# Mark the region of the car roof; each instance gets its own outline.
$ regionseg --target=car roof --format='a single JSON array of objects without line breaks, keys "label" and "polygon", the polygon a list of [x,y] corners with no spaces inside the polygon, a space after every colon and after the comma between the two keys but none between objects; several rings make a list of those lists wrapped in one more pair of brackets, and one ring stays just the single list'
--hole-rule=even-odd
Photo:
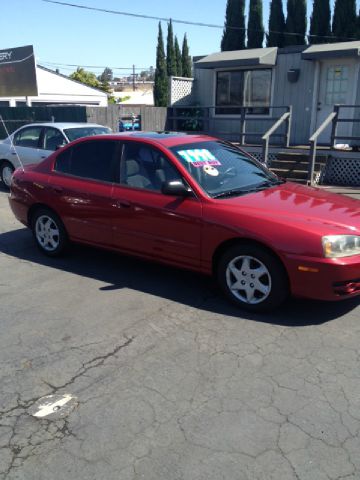
[{"label": "car roof", "polygon": [[56,127],[60,129],[90,127],[102,127],[109,128],[102,125],[97,124],[93,123],[77,122],[41,122],[37,123],[33,123],[25,125],[21,128],[26,127],[40,126],[43,127]]},{"label": "car roof", "polygon": [[205,141],[218,140],[213,137],[203,134],[189,134],[182,132],[169,132],[164,131],[160,132],[123,132],[109,135],[108,138],[117,139],[139,139],[150,140],[151,142],[169,147],[181,144],[203,142]]}]

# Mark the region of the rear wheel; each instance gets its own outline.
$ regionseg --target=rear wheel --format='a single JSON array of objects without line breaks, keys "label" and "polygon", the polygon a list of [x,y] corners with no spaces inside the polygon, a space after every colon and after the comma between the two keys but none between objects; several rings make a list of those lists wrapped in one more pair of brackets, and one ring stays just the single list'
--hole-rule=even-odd
[{"label": "rear wheel", "polygon": [[284,268],[278,259],[266,250],[256,245],[239,245],[231,248],[223,254],[219,262],[217,273],[219,283],[228,298],[234,303],[247,310],[256,312],[267,311],[274,309],[281,305],[289,295],[289,285],[287,276]]},{"label": "rear wheel", "polygon": [[12,175],[15,169],[11,163],[7,161],[3,161],[0,166],[0,177],[2,182],[8,190],[10,188]]},{"label": "rear wheel", "polygon": [[54,257],[60,255],[64,250],[68,242],[67,235],[63,224],[59,217],[52,211],[46,208],[39,208],[33,215],[31,224],[34,237],[37,245],[40,250],[48,256]]}]

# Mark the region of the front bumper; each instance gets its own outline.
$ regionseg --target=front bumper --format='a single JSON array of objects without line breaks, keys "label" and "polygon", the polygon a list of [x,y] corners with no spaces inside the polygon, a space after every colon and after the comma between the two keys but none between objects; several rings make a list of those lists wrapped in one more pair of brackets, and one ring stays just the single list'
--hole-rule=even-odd
[{"label": "front bumper", "polygon": [[303,297],[321,300],[329,300],[335,301],[353,297],[360,295],[360,255],[349,257],[333,259],[323,258],[318,258],[288,255],[285,261],[290,281],[291,289],[293,295],[299,297]]}]

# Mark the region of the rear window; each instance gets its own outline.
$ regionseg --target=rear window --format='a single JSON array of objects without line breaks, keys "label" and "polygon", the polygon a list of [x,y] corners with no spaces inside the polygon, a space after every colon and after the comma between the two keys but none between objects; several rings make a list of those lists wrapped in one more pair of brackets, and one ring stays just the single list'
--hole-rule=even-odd
[{"label": "rear window", "polygon": [[70,142],[77,139],[89,136],[107,134],[111,133],[111,129],[107,127],[79,127],[77,128],[72,128],[64,129],[64,131]]}]

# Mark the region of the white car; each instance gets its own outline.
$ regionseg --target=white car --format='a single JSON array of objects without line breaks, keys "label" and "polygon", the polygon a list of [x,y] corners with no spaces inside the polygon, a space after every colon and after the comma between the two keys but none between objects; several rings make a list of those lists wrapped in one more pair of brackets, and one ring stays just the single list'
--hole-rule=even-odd
[{"label": "white car", "polygon": [[0,179],[5,186],[9,189],[12,175],[15,169],[21,166],[19,157],[23,165],[38,163],[47,157],[54,151],[64,145],[72,141],[82,137],[111,133],[111,129],[97,124],[81,123],[54,123],[39,123],[29,124],[20,128],[3,141],[0,141]]}]

